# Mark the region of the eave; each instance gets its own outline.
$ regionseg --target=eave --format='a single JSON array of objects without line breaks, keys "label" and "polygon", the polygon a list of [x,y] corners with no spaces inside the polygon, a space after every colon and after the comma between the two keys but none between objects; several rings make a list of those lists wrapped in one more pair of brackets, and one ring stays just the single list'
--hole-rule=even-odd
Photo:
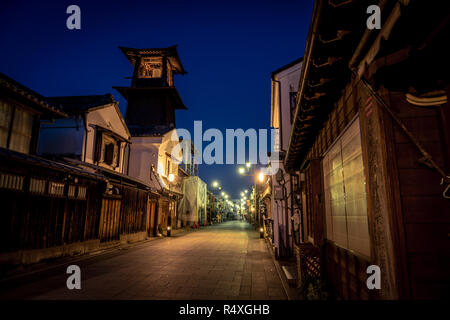
[{"label": "eave", "polygon": [[129,87],[112,87],[116,90],[127,100],[132,96],[142,95],[161,94],[167,95],[170,99],[169,101],[174,109],[182,109],[186,110],[187,108],[181,98],[180,94],[175,86],[168,87],[145,87],[141,88]]},{"label": "eave", "polygon": [[284,163],[287,171],[296,171],[304,161],[318,133],[334,107],[344,88],[351,78],[351,71],[348,67],[348,63],[365,29],[367,15],[365,11],[372,2],[367,0],[333,1],[324,0],[317,0],[315,3],[306,45],[299,85],[296,108],[286,156]]},{"label": "eave", "polygon": [[174,73],[183,75],[187,73],[182,65],[181,61],[179,57],[177,49],[177,44],[166,48],[143,48],[141,49],[137,48],[119,47],[122,52],[134,68],[136,61],[138,57],[142,57],[163,56],[167,57],[174,68]]},{"label": "eave", "polygon": [[30,89],[12,79],[1,73],[0,74],[0,90],[4,91],[4,93],[12,98],[17,100],[25,105],[29,106],[36,110],[37,112],[41,113],[43,118],[66,118],[69,116],[67,114],[53,105],[47,102],[44,97]]}]

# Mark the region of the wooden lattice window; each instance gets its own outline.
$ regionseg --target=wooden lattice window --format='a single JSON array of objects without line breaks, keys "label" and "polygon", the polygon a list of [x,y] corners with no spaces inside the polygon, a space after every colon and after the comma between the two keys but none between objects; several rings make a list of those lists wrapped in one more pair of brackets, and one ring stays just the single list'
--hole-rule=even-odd
[{"label": "wooden lattice window", "polygon": [[368,228],[367,203],[364,168],[362,156],[361,137],[360,131],[359,118],[357,118],[347,129],[328,151],[323,160],[323,170],[325,202],[327,238],[332,240],[341,246],[364,255],[370,257],[370,244]]},{"label": "wooden lattice window", "polygon": [[68,197],[73,198],[75,197],[76,186],[74,185],[69,185],[68,188]]},{"label": "wooden lattice window", "polygon": [[31,178],[30,181],[29,191],[32,193],[39,194],[44,194],[46,190],[46,181],[42,179]]},{"label": "wooden lattice window", "polygon": [[86,199],[86,189],[87,191],[86,187],[79,186],[78,188],[78,192],[77,197],[79,199]]},{"label": "wooden lattice window", "polygon": [[0,188],[15,190],[22,190],[23,188],[24,177],[12,174],[1,173],[0,176]]},{"label": "wooden lattice window", "polygon": [[50,195],[59,196],[63,196],[64,194],[64,183],[52,182],[50,182],[49,187],[49,193]]}]

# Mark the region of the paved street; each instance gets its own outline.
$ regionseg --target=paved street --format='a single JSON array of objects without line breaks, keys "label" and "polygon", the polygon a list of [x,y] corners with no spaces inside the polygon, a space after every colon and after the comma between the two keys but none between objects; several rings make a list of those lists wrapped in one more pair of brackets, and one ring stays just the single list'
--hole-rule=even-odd
[{"label": "paved street", "polygon": [[0,299],[159,299],[287,299],[286,295],[272,259],[265,243],[248,223],[237,221],[231,221],[176,237],[153,240],[113,254],[107,254],[73,263],[80,266],[82,275],[81,290],[67,290],[65,267],[53,269],[55,274],[47,272],[46,276],[38,275],[16,287],[0,292]]}]

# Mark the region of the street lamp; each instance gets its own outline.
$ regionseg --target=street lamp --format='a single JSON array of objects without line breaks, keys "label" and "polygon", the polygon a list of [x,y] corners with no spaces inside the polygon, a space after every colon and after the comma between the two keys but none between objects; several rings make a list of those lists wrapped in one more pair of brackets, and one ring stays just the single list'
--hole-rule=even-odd
[{"label": "street lamp", "polygon": [[244,167],[240,167],[238,170],[239,174],[243,175],[244,173],[245,175],[245,168]]},{"label": "street lamp", "polygon": [[264,176],[263,172],[260,172],[258,175],[258,180],[262,183],[264,180]]},{"label": "street lamp", "polygon": [[217,181],[213,181],[212,184],[211,184],[214,189],[222,190],[221,189],[223,188],[219,185],[221,184]]}]

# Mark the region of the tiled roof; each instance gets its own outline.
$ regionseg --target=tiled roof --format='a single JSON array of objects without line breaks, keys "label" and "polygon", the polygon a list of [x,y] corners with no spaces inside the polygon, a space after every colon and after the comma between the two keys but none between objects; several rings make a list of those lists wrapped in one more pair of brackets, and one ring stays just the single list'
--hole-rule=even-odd
[{"label": "tiled roof", "polygon": [[113,96],[109,93],[101,95],[73,96],[46,97],[46,100],[54,105],[61,107],[65,112],[70,113],[81,113],[97,107],[110,104],[115,103]]},{"label": "tiled roof", "polygon": [[53,117],[67,117],[67,115],[59,108],[50,103],[44,97],[32,90],[12,79],[0,72],[0,88],[4,89],[13,94],[24,99],[29,103],[37,108],[42,110],[42,112]]},{"label": "tiled roof", "polygon": [[272,72],[271,71],[271,76],[275,76],[274,75],[279,73],[299,63],[303,61],[303,57],[301,57],[279,68]]},{"label": "tiled roof", "polygon": [[63,162],[51,160],[37,156],[18,152],[3,148],[0,147],[0,157],[3,159],[21,163],[23,163],[26,165],[33,165],[47,168],[70,173],[87,177],[100,180],[106,181],[106,178],[102,175],[97,173],[93,170],[88,168],[81,168],[75,165]]},{"label": "tiled roof", "polygon": [[156,55],[167,56],[171,62],[171,63],[175,68],[175,72],[181,74],[187,74],[181,63],[178,53],[177,49],[177,45],[174,45],[166,48],[140,48],[142,49],[137,48],[119,47],[123,53],[134,67],[135,66],[136,58],[139,56],[152,55]]},{"label": "tiled roof", "polygon": [[62,160],[80,168],[84,168],[93,170],[96,172],[100,173],[110,180],[116,180],[125,181],[129,183],[134,184],[141,188],[149,188],[150,186],[149,184],[143,181],[127,175],[101,166],[90,163],[85,162],[75,159],[69,158],[65,158]]}]

